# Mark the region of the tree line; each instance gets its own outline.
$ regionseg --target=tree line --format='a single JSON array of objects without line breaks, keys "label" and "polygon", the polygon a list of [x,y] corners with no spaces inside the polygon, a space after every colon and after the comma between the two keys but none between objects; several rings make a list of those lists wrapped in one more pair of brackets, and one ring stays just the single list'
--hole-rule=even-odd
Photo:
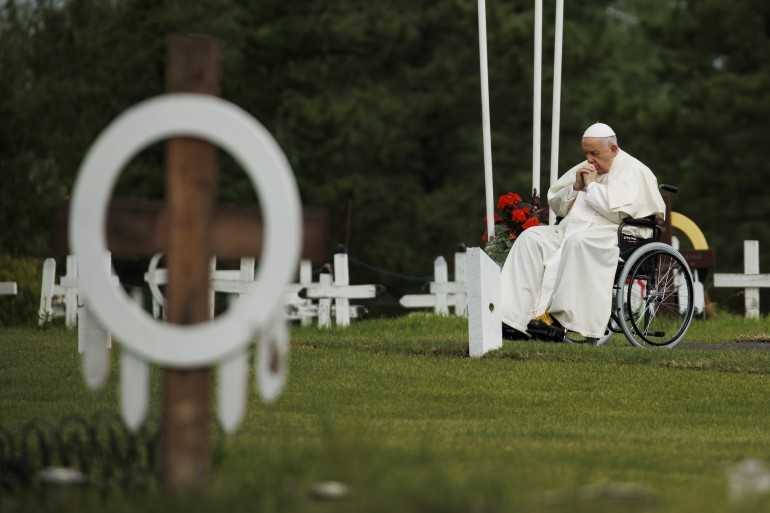
[{"label": "tree line", "polygon": [[[172,33],[207,33],[220,39],[224,46],[222,95],[260,119],[284,149],[296,174],[304,203],[329,209],[333,241],[344,243],[359,260],[397,274],[386,275],[362,268],[352,270],[354,279],[374,279],[402,289],[414,284],[396,273],[429,275],[436,254],[449,255],[460,242],[476,246],[480,241],[484,208],[476,3],[466,0],[363,2],[344,0],[250,1],[114,0],[6,1],[0,11],[0,215],[5,221],[0,240],[4,254],[47,256],[54,209],[68,199],[79,164],[90,143],[113,118],[131,105],[164,91],[165,36]],[[560,173],[581,159],[578,138],[587,124],[600,119],[615,127],[622,147],[649,165],[662,182],[681,186],[673,207],[697,221],[715,250],[720,271],[742,269],[741,240],[760,239],[762,248],[770,248],[770,204],[765,199],[770,171],[765,140],[770,117],[769,4],[760,0],[704,1],[591,0],[566,3],[560,163]],[[527,193],[531,185],[533,1],[487,0],[495,191]],[[123,173],[115,194],[163,196],[163,150],[159,144],[139,154]],[[549,162],[553,4],[545,1],[543,163]],[[225,155],[218,200],[236,203],[254,202],[255,196],[242,172]],[[762,269],[770,268],[770,251],[763,252]],[[542,183],[548,184],[548,168],[544,164]]]}]

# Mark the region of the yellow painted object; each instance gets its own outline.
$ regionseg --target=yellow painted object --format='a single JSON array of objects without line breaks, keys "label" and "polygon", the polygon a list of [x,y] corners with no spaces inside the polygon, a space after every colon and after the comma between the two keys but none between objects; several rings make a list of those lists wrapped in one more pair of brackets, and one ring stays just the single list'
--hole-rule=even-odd
[{"label": "yellow painted object", "polygon": [[703,233],[696,223],[686,216],[678,212],[671,211],[671,224],[673,228],[676,228],[685,234],[689,238],[694,250],[705,250],[709,248],[705,237]]}]

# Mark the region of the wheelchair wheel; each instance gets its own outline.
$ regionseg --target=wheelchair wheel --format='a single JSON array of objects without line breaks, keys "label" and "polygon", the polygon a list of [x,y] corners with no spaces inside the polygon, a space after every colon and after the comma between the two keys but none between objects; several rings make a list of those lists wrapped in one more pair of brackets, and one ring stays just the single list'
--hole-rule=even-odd
[{"label": "wheelchair wheel", "polygon": [[673,348],[681,341],[693,318],[694,308],[692,275],[688,265],[680,253],[668,245],[657,242],[644,245],[636,250],[627,260],[617,282],[616,306],[617,320],[624,334],[630,343],[638,347],[658,348],[662,347]]}]

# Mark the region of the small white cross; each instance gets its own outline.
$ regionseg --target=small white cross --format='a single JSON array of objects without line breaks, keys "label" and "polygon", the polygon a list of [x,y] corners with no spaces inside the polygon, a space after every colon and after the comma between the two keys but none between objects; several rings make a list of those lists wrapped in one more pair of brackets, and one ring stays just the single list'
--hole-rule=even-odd
[{"label": "small white cross", "polygon": [[405,308],[433,308],[435,313],[439,315],[449,315],[449,306],[453,307],[456,316],[467,316],[467,301],[465,277],[465,268],[466,252],[462,250],[455,253],[454,263],[455,269],[454,281],[449,281],[447,263],[443,256],[438,256],[434,262],[434,281],[430,283],[429,294],[411,294],[400,297],[399,303]]},{"label": "small white cross", "polygon": [[759,274],[759,241],[753,240],[746,240],[744,243],[744,273],[714,273],[714,287],[724,287],[745,288],[745,309],[747,318],[759,318],[760,312],[760,303],[759,288],[770,288],[770,274]]},{"label": "small white cross", "polygon": [[350,304],[350,299],[366,299],[375,298],[379,293],[377,285],[349,285],[348,258],[347,253],[335,253],[334,258],[334,277],[327,272],[319,274],[319,282],[306,287],[299,294],[301,298],[318,299],[318,326],[322,328],[331,328],[332,299],[334,304],[335,321],[339,327],[349,326],[351,318],[359,314],[352,314],[352,308]]}]

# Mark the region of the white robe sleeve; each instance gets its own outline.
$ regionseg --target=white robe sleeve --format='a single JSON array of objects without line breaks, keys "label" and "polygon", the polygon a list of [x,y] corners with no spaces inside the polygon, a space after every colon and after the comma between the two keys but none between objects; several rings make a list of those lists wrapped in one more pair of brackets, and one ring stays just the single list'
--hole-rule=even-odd
[{"label": "white robe sleeve", "polygon": [[552,207],[557,216],[564,217],[568,214],[578,195],[578,191],[576,191],[571,187],[565,187],[549,199],[549,203]]},{"label": "white robe sleeve", "polygon": [[567,172],[554,184],[550,188],[547,195],[549,207],[553,210],[556,215],[560,217],[564,217],[568,214],[578,195],[578,192],[574,190],[573,186],[575,182],[575,172],[579,166],[575,166]]},{"label": "white robe sleeve", "polygon": [[609,195],[607,186],[596,182],[591,182],[586,188],[586,201],[596,212],[605,217],[610,218],[616,217],[610,206]]}]

